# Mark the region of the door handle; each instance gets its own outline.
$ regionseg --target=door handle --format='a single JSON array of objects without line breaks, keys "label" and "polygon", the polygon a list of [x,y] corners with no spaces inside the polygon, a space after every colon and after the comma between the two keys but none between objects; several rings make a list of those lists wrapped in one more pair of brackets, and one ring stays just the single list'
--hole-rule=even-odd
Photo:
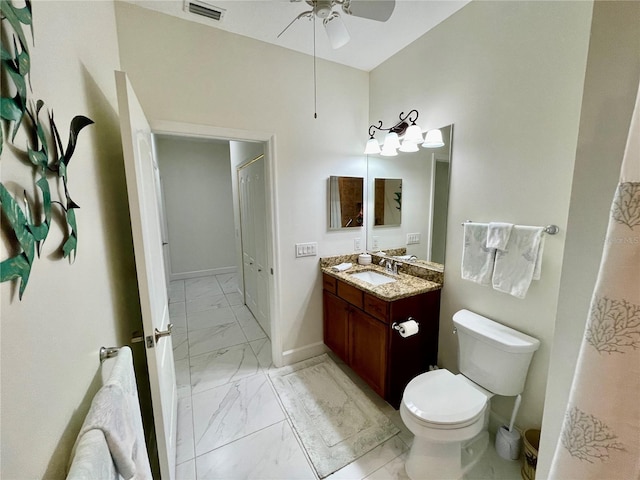
[{"label": "door handle", "polygon": [[169,244],[169,242],[162,242],[162,245],[165,246]]},{"label": "door handle", "polygon": [[171,335],[173,324],[169,323],[167,327],[167,330],[163,331],[159,331],[156,327],[155,330],[154,336],[155,338],[155,342],[157,343],[158,342],[160,338]]}]

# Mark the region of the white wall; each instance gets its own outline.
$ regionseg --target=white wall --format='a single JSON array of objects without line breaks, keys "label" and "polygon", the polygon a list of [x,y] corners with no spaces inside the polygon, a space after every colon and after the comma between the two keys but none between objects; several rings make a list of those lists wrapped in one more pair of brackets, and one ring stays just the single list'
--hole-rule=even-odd
[{"label": "white wall", "polygon": [[193,138],[156,136],[157,153],[163,184],[169,240],[172,279],[181,279],[208,274],[228,273],[236,268],[232,187],[232,176],[228,141],[207,141]]},{"label": "white wall", "polygon": [[640,73],[640,2],[595,2],[594,7],[575,168],[573,178],[569,216],[556,322],[542,426],[542,434],[537,474],[538,479],[546,479],[564,416],[571,384],[588,314],[590,302],[600,264],[611,204],[618,180]]},{"label": "white wall", "polygon": [[[33,2],[35,45],[31,49],[33,99],[43,99],[53,111],[65,147],[68,137],[69,122],[77,114],[86,115],[96,122],[80,133],[76,150],[69,167],[69,191],[81,208],[77,212],[79,245],[76,262],[71,265],[55,253],[63,241],[61,224],[55,221],[39,259],[35,261],[24,297],[19,302],[14,282],[0,284],[1,314],[1,416],[2,420],[1,455],[3,479],[64,478],[71,449],[93,396],[100,385],[99,347],[127,343],[132,330],[140,327],[140,314],[115,93],[114,71],[119,65],[114,9],[112,2]],[[34,191],[32,171],[5,142],[1,165],[1,181],[14,194],[21,194],[23,187],[32,196]],[[4,230],[0,257],[3,261],[10,255]]]},{"label": "white wall", "polygon": [[[523,427],[539,426],[541,422],[550,352],[553,336],[574,162],[591,15],[591,3],[586,2],[472,2],[370,73],[370,121],[391,121],[401,112],[413,108],[419,109],[421,127],[428,129],[454,123],[454,131],[444,288],[442,294],[439,352],[439,361],[444,367],[456,369],[457,348],[451,318],[458,309],[467,308],[538,338],[543,342],[532,363],[517,424]],[[461,223],[468,219],[483,221],[495,220],[532,225],[558,224],[561,234],[547,238],[541,280],[534,283],[523,301],[460,279],[459,269],[461,261],[462,233]],[[513,403],[513,398],[495,398],[492,406],[496,413],[508,419]]]},{"label": "white wall", "polygon": [[168,120],[274,134],[276,218],[277,237],[275,274],[280,285],[279,298],[283,351],[322,343],[322,304],[318,257],[295,259],[294,243],[318,241],[319,257],[353,251],[353,236],[360,235],[364,242],[364,232],[327,232],[326,179],[331,175],[364,176],[366,166],[360,139],[365,138],[368,125],[368,75],[364,72],[321,60],[317,62],[318,86],[318,119],[313,119],[313,62],[311,57],[278,47],[119,2],[116,9],[122,67],[128,74],[150,120]]}]

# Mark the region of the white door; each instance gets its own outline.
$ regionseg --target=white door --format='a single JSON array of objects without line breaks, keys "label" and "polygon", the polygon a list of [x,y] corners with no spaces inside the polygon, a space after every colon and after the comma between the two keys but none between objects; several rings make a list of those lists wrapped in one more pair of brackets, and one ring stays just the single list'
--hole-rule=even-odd
[{"label": "white door", "polygon": [[156,437],[161,476],[162,480],[173,480],[175,475],[177,406],[177,393],[171,335],[157,336],[171,330],[168,309],[168,297],[165,280],[159,195],[159,177],[154,154],[152,134],[144,113],[124,72],[116,72],[116,81],[127,187],[142,317]]},{"label": "white door", "polygon": [[245,302],[267,335],[271,337],[269,317],[269,304],[267,248],[266,199],[264,172],[264,156],[260,157],[240,167],[238,171],[239,179],[241,222],[241,229],[245,290]]},{"label": "white door", "polygon": [[257,285],[255,255],[255,247],[253,231],[253,212],[251,208],[252,181],[249,170],[241,167],[238,172],[238,180],[240,200],[240,214],[243,269],[244,287],[245,303],[255,316],[257,309]]}]

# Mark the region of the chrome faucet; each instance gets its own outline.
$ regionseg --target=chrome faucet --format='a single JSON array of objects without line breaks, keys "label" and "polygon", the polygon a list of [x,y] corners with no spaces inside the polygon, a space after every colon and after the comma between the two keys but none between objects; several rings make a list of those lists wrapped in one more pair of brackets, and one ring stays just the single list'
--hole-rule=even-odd
[{"label": "chrome faucet", "polygon": [[379,263],[381,266],[384,265],[386,273],[393,273],[393,261],[390,259],[383,258]]},{"label": "chrome faucet", "polygon": [[398,262],[391,259],[382,258],[378,265],[384,265],[386,273],[397,275],[398,273],[398,267],[402,267],[402,264]]}]

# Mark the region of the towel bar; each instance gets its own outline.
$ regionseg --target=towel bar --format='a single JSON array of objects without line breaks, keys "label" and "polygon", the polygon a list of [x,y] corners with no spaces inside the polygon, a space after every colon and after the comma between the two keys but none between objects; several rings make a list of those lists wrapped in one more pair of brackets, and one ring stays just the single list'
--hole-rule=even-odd
[{"label": "towel bar", "polygon": [[100,348],[99,354],[100,362],[102,363],[105,359],[116,357],[121,347],[104,347],[104,346]]},{"label": "towel bar", "polygon": [[[559,227],[556,225],[552,224],[544,227],[544,232],[550,235],[554,235],[558,233],[559,233]],[[463,226],[467,223],[472,223],[472,221],[471,220],[467,220],[460,225],[464,225]]]}]

